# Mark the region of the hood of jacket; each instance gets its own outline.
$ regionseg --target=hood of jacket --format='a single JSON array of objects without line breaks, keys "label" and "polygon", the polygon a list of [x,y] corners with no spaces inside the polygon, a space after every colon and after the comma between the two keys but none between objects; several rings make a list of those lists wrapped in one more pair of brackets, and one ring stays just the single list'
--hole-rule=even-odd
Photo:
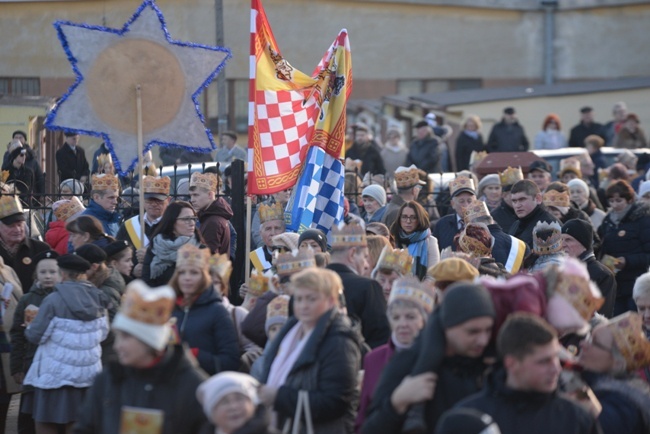
[{"label": "hood of jacket", "polygon": [[103,308],[99,302],[97,291],[89,282],[79,281],[66,281],[56,285],[55,289],[61,296],[62,301],[76,318],[83,321],[91,321],[100,317],[103,315]]},{"label": "hood of jacket", "polygon": [[200,221],[204,221],[206,219],[211,216],[218,216],[226,219],[227,220],[231,220],[233,216],[233,212],[232,209],[228,203],[223,197],[219,197],[214,201],[204,210],[199,213],[199,217]]}]

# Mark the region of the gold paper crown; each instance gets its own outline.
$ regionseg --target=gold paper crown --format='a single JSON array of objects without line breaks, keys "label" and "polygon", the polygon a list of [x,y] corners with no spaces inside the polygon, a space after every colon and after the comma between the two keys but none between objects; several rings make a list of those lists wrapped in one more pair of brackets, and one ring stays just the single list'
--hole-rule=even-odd
[{"label": "gold paper crown", "polygon": [[469,178],[465,176],[458,176],[449,182],[449,188],[450,196],[452,197],[458,192],[463,190],[467,191],[469,189],[475,195],[475,187],[473,179]]},{"label": "gold paper crown", "polygon": [[389,305],[396,300],[406,300],[414,302],[423,308],[427,314],[431,313],[435,305],[435,299],[434,295],[429,287],[421,282],[415,276],[411,276],[398,279],[393,283],[388,302]]},{"label": "gold paper crown", "polygon": [[57,220],[65,222],[72,217],[84,211],[86,209],[76,196],[72,196],[69,200],[62,200],[54,203],[52,207],[55,216]]},{"label": "gold paper crown", "polygon": [[179,250],[177,256],[176,265],[177,269],[184,266],[193,266],[202,269],[208,266],[210,254],[209,249],[202,249],[189,243],[182,246]]},{"label": "gold paper crown", "polygon": [[419,171],[415,165],[411,165],[409,168],[401,166],[397,168],[394,174],[395,181],[398,188],[404,189],[412,187],[421,183],[419,175]]},{"label": "gold paper crown", "polygon": [[209,257],[209,264],[210,272],[216,272],[220,276],[222,281],[222,285],[227,288],[229,283],[230,276],[232,272],[232,263],[229,258],[228,254],[219,254],[217,253]]},{"label": "gold paper crown", "polygon": [[365,230],[362,226],[355,222],[350,223],[341,227],[335,226],[332,230],[332,248],[367,247],[367,239]]},{"label": "gold paper crown", "polygon": [[91,178],[91,187],[93,191],[104,191],[109,190],[120,191],[120,186],[119,181],[117,176],[112,174],[93,174]]},{"label": "gold paper crown", "polygon": [[284,208],[280,202],[276,202],[271,205],[262,204],[258,207],[258,211],[260,219],[260,223],[262,224],[269,221],[276,220],[280,220],[284,221]]},{"label": "gold paper crown", "polygon": [[473,257],[478,258],[491,256],[491,247],[486,246],[482,241],[467,234],[475,229],[482,228],[487,235],[490,235],[489,230],[485,224],[481,223],[468,223],[461,233],[458,240],[458,244],[461,251],[466,253]]},{"label": "gold paper crown", "polygon": [[521,167],[516,168],[508,167],[504,171],[499,173],[500,182],[502,186],[511,186],[515,184],[515,183],[524,179],[523,173]]},{"label": "gold paper crown", "polygon": [[581,177],[582,173],[581,172],[581,164],[579,160],[574,157],[570,157],[572,158],[568,158],[560,160],[560,173],[563,173],[567,171],[573,171],[577,176]]},{"label": "gold paper crown", "polygon": [[113,165],[113,161],[111,155],[109,154],[99,154],[97,158],[98,169],[100,173],[104,173],[104,166],[107,164],[111,164],[111,166]]},{"label": "gold paper crown", "polygon": [[171,180],[168,176],[163,177],[145,176],[143,180],[144,193],[156,194],[167,195],[168,197],[170,190]]},{"label": "gold paper crown", "polygon": [[597,310],[602,306],[605,298],[596,296],[591,289],[589,280],[581,276],[564,273],[559,273],[555,288],[556,292],[566,299],[585,321],[589,321]]},{"label": "gold paper crown", "polygon": [[489,152],[485,151],[476,152],[478,151],[472,151],[470,155],[470,159],[469,163],[470,167],[472,167],[476,165],[486,158]]},{"label": "gold paper crown", "polygon": [[288,317],[289,313],[289,297],[285,295],[279,295],[272,300],[267,306],[266,311],[266,318],[269,319],[275,317]]},{"label": "gold paper crown", "polygon": [[612,332],[616,346],[626,361],[626,370],[633,371],[650,365],[650,343],[644,334],[642,327],[643,322],[641,316],[635,312],[628,312],[610,320],[607,326]]},{"label": "gold paper crown", "polygon": [[127,285],[120,307],[120,313],[136,321],[142,322],[151,325],[161,326],[167,323],[170,319],[176,298],[173,290],[167,286],[156,288],[150,288],[145,283],[140,280],[136,280]]},{"label": "gold paper crown", "polygon": [[382,251],[376,265],[376,270],[389,270],[394,271],[400,275],[403,276],[410,274],[411,272],[413,260],[412,256],[407,252],[409,250],[393,249],[389,246],[385,246]]},{"label": "gold paper crown", "polygon": [[301,250],[294,250],[293,252],[289,252],[278,254],[275,260],[275,265],[278,276],[288,276],[296,273],[306,268],[316,267],[316,264],[313,250],[309,249],[303,249]]},{"label": "gold paper crown", "polygon": [[250,277],[248,286],[249,288],[249,294],[254,297],[259,297],[268,291],[269,287],[270,277],[256,271],[257,270],[253,270]]},{"label": "gold paper crown", "polygon": [[548,207],[570,207],[570,200],[568,191],[562,193],[555,190],[549,190],[543,194],[543,204]]},{"label": "gold paper crown", "polygon": [[470,205],[464,209],[464,214],[463,218],[465,223],[470,223],[476,219],[482,217],[489,216],[491,215],[487,206],[482,200],[475,200],[470,203]]},{"label": "gold paper crown", "polygon": [[[561,227],[558,223],[554,222],[549,223],[541,221],[538,221],[533,230],[533,252],[539,255],[547,255],[557,253],[562,250]],[[545,239],[539,238],[538,233],[545,230],[552,231],[551,235]]]},{"label": "gold paper crown", "polygon": [[2,195],[0,198],[0,219],[14,215],[23,213],[23,208],[18,197],[13,195]]},{"label": "gold paper crown", "polygon": [[216,175],[212,173],[208,173],[202,174],[198,172],[194,172],[191,176],[190,181],[190,188],[202,188],[206,190],[216,192],[217,188],[218,180]]},{"label": "gold paper crown", "polygon": [[10,172],[7,170],[2,170],[1,178],[1,182],[4,183],[6,182],[10,175]]}]

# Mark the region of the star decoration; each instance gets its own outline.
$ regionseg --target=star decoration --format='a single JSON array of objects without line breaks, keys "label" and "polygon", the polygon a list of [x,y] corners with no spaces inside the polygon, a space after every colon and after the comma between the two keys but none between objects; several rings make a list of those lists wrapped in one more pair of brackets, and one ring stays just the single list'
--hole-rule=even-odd
[{"label": "star decoration", "polygon": [[216,148],[211,132],[206,128],[198,97],[217,75],[231,56],[230,49],[176,41],[168,33],[163,15],[153,0],[145,0],[121,30],[57,20],[54,26],[76,76],[75,82],[46,118],[46,128],[101,137],[112,154],[116,170],[123,175],[134,168],[138,162],[137,143],[136,85],[140,85],[142,97],[142,112],[144,153],[155,145],[184,148],[196,152],[209,152]]}]

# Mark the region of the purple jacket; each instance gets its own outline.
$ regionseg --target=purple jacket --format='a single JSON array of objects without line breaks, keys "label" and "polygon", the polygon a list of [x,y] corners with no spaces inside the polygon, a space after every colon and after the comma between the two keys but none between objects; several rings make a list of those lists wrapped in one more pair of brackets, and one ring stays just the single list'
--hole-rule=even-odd
[{"label": "purple jacket", "polygon": [[358,414],[355,423],[355,432],[359,433],[362,426],[365,420],[367,410],[370,405],[375,389],[383,370],[396,351],[392,339],[389,338],[389,342],[374,349],[365,356],[363,365],[364,371],[364,376],[361,391]]}]

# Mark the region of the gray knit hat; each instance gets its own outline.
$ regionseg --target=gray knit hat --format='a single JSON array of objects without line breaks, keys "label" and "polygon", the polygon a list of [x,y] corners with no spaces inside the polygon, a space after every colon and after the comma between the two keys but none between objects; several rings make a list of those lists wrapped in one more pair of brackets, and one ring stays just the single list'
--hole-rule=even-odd
[{"label": "gray knit hat", "polygon": [[459,282],[452,285],[447,288],[442,302],[440,306],[440,313],[442,325],[445,330],[475,318],[484,317],[490,317],[494,318],[496,315],[492,299],[488,291],[482,285],[463,282]]},{"label": "gray knit hat", "polygon": [[386,206],[386,193],[385,189],[381,186],[376,184],[372,184],[364,188],[362,192],[362,196],[368,196],[372,198],[378,202],[381,207]]}]

